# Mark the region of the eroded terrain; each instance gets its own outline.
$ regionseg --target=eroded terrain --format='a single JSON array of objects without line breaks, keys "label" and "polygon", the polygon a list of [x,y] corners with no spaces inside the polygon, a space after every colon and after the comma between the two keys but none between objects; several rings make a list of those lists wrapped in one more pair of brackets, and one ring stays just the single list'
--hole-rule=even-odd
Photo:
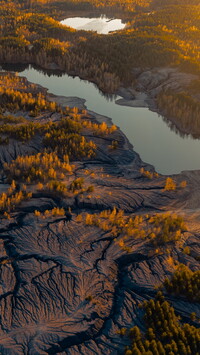
[{"label": "eroded terrain", "polygon": [[[73,171],[64,176],[63,185],[70,187],[62,194],[37,185],[40,181],[26,180],[26,193],[33,193],[14,207],[8,208],[8,216],[2,213],[0,233],[1,249],[0,268],[1,272],[0,283],[1,290],[0,301],[1,323],[0,334],[0,353],[5,354],[123,354],[126,345],[130,344],[130,338],[119,331],[123,328],[130,328],[136,325],[143,331],[142,310],[138,307],[143,301],[154,297],[166,277],[170,277],[179,263],[187,265],[194,271],[199,269],[199,172],[187,172],[173,177],[174,188],[166,187],[166,176],[158,176],[152,167],[144,164],[133,150],[126,138],[119,129],[107,133],[99,131],[94,132],[85,124],[82,133],[87,141],[92,140],[96,146],[95,156],[86,156],[81,159],[72,157]],[[28,139],[18,139],[11,137],[7,143],[3,142],[0,147],[1,177],[1,193],[8,191],[11,182],[8,178],[9,164],[20,156],[35,155],[44,150],[43,127]],[[185,225],[181,228],[181,234],[177,238],[160,243],[143,225],[147,226],[152,216],[164,214],[176,214],[183,217]],[[196,318],[192,320],[192,324],[198,327],[200,314],[198,303],[190,302],[183,298],[171,296],[164,291],[166,299],[170,300],[176,311],[185,322],[191,322],[191,313],[196,312]],[[47,109],[42,109],[33,117],[23,107],[13,112],[15,117],[23,116],[27,119],[26,124],[31,121],[46,124],[51,121],[57,124],[64,114],[54,107],[51,112]],[[107,219],[99,214],[105,211],[113,211],[114,220],[123,209],[122,221],[132,218],[135,222],[133,231],[125,233],[119,224],[106,227]],[[102,116],[89,116],[87,112],[80,109],[70,111],[70,117],[82,124],[83,119],[102,122]],[[14,172],[17,177],[15,184],[11,185],[12,192],[23,189],[22,168],[21,175]],[[28,89],[36,95],[38,87],[32,87],[25,81],[25,87],[17,88],[22,91]],[[95,213],[101,222],[91,222],[91,216]],[[136,231],[138,224],[143,231],[140,236]],[[65,100],[57,97],[56,101],[62,104]],[[190,253],[184,252],[188,246]],[[60,151],[57,156],[63,157]],[[9,114],[4,109],[4,115]],[[74,106],[73,99],[70,106]]]}]

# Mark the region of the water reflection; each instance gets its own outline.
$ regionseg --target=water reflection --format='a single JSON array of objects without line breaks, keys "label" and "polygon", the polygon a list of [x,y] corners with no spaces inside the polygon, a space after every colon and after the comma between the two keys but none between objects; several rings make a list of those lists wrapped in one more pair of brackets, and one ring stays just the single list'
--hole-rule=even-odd
[{"label": "water reflection", "polygon": [[29,64],[20,64],[22,63],[14,64],[15,65],[11,64],[7,63],[9,64],[1,64],[0,68],[1,66],[2,70],[9,71],[15,71],[20,73],[22,72],[28,68],[29,68]]},{"label": "water reflection", "polygon": [[[67,75],[66,72],[58,69],[45,69],[33,64],[32,65],[28,64],[22,64],[18,63],[20,64],[1,64],[0,69],[7,71],[16,72],[20,73],[20,75],[23,75],[23,73],[31,70],[35,70],[36,72],[40,73],[45,76],[48,76],[49,78],[54,77],[58,78],[67,77],[75,78],[79,78],[78,76],[72,75]],[[105,92],[101,91],[95,83],[90,84],[93,85],[100,95],[102,96],[108,101],[114,102],[117,98],[118,96],[115,94],[103,93]],[[85,82],[87,85],[88,81],[87,80],[81,79],[81,82]]]},{"label": "water reflection", "polygon": [[[186,138],[189,137],[193,139],[199,139],[200,137],[200,136],[197,132],[196,134],[194,133],[181,132],[178,127],[175,123],[171,121],[167,118],[163,116],[161,116],[163,120],[167,125],[170,129],[172,131],[173,131],[182,138]],[[192,128],[192,122],[193,124],[192,119],[191,121],[188,128],[191,130]]]}]

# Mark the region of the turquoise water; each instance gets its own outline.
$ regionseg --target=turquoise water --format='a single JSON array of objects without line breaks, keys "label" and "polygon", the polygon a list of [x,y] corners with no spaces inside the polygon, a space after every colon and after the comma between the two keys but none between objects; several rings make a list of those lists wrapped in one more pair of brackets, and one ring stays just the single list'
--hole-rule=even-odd
[{"label": "turquoise water", "polygon": [[98,113],[112,118],[113,123],[117,125],[126,135],[133,146],[135,151],[138,152],[143,161],[152,164],[159,173],[166,174],[178,173],[184,170],[195,170],[200,169],[200,141],[191,137],[182,137],[168,126],[166,122],[156,113],[151,111],[147,108],[137,108],[121,106],[117,105],[114,100],[112,101],[109,100],[99,92],[98,88],[93,84],[75,77],[71,77],[66,74],[62,76],[49,76],[32,68],[21,71],[19,75],[26,76],[29,81],[39,84],[49,89],[51,93],[64,96],[74,96],[86,99],[87,108]]}]

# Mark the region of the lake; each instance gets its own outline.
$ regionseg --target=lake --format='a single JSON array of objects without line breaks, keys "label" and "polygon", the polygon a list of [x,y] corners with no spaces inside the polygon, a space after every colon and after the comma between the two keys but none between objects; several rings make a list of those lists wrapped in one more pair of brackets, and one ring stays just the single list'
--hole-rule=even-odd
[{"label": "lake", "polygon": [[136,108],[117,105],[114,100],[108,100],[98,89],[94,84],[76,77],[74,78],[65,74],[61,76],[49,76],[40,71],[29,67],[18,74],[26,77],[30,81],[39,84],[49,89],[50,92],[56,95],[69,96],[73,96],[85,99],[87,108],[98,113],[112,118],[113,124],[117,125],[125,134],[143,161],[152,164],[159,173],[166,174],[172,174],[179,173],[184,170],[196,170],[200,169],[200,140],[188,136],[182,137],[176,132],[169,127],[162,117],[146,108]]},{"label": "lake", "polygon": [[77,30],[93,31],[97,31],[97,33],[102,34],[107,34],[111,31],[114,31],[122,29],[126,26],[124,22],[123,24],[121,19],[111,19],[103,15],[101,16],[96,18],[76,17],[64,19],[61,23],[61,24],[72,27],[73,28]]}]

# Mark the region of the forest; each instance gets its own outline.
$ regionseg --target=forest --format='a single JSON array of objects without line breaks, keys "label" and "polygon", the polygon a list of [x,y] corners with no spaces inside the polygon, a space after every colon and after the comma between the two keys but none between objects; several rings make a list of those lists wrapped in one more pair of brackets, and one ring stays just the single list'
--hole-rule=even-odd
[{"label": "forest", "polygon": [[[117,130],[115,125],[108,126],[105,122],[99,123],[92,121],[90,115],[84,110],[76,108],[62,107],[56,104],[56,102],[48,100],[45,89],[39,90],[36,85],[30,83],[24,78],[22,78],[15,74],[2,73],[0,77],[0,147],[12,145],[13,141],[22,142],[22,144],[31,144],[35,138],[39,143],[40,151],[38,154],[31,154],[19,155],[9,163],[3,163],[3,174],[6,174],[6,181],[10,185],[7,191],[0,195],[0,212],[7,217],[9,212],[14,210],[23,200],[30,199],[33,191],[45,191],[56,196],[72,196],[80,193],[84,193],[88,194],[93,192],[93,186],[84,183],[84,179],[80,178],[76,178],[73,174],[74,166],[73,162],[94,159],[98,148],[94,141],[95,137],[109,137],[107,144],[107,149],[110,150],[110,143],[115,142],[114,135]],[[34,120],[37,116],[46,115],[54,115],[58,118],[55,122],[50,119],[43,123]],[[21,115],[17,115],[20,111]]]},{"label": "forest", "polygon": [[188,267],[183,264],[180,264],[177,268],[173,275],[171,279],[166,279],[164,283],[164,285],[166,289],[169,293],[175,294],[177,296],[184,297],[188,299],[193,302],[200,302],[200,270],[193,271]]},{"label": "forest", "polygon": [[[33,2],[31,12],[29,2],[23,4],[9,3],[1,1],[0,17],[1,21],[0,56],[0,63],[14,63],[19,62],[36,64],[44,68],[50,67],[53,61],[59,69],[71,74],[75,74],[94,82],[105,92],[115,93],[120,85],[125,86],[133,84],[136,79],[131,68],[143,68],[169,66],[175,66],[186,72],[199,73],[199,41],[200,25],[199,21],[200,9],[197,2],[180,4],[176,1],[170,5],[164,5],[162,0],[153,11],[149,8],[147,13],[146,7],[147,3],[142,1],[131,2],[127,1],[123,2],[127,7],[137,5],[140,9],[129,10],[125,29],[108,36],[102,35],[92,32],[76,31],[60,24],[53,12],[48,14],[47,8],[51,8],[51,2],[44,3],[40,14],[37,9],[37,3]],[[58,11],[61,3],[53,2]],[[118,0],[108,3],[117,6]],[[87,2],[95,7],[95,1]],[[108,2],[102,2],[102,6],[107,6]],[[80,1],[74,1],[73,4],[80,4]],[[152,0],[151,6],[155,5]]]},{"label": "forest", "polygon": [[163,112],[165,116],[169,118],[176,123],[181,126],[183,132],[192,134],[193,138],[198,138],[200,135],[200,123],[199,119],[200,115],[200,102],[196,98],[192,97],[190,89],[184,92],[177,92],[170,90],[162,90],[157,97],[157,104],[159,109]]},{"label": "forest", "polygon": [[194,355],[198,354],[200,345],[200,334],[199,329],[187,323],[181,324],[180,319],[175,313],[174,308],[166,301],[161,292],[159,292],[154,300],[145,301],[142,307],[144,311],[144,318],[146,329],[145,336],[141,333],[140,329],[136,326],[130,329],[129,334],[133,344],[125,352],[126,355],[166,355]]}]

